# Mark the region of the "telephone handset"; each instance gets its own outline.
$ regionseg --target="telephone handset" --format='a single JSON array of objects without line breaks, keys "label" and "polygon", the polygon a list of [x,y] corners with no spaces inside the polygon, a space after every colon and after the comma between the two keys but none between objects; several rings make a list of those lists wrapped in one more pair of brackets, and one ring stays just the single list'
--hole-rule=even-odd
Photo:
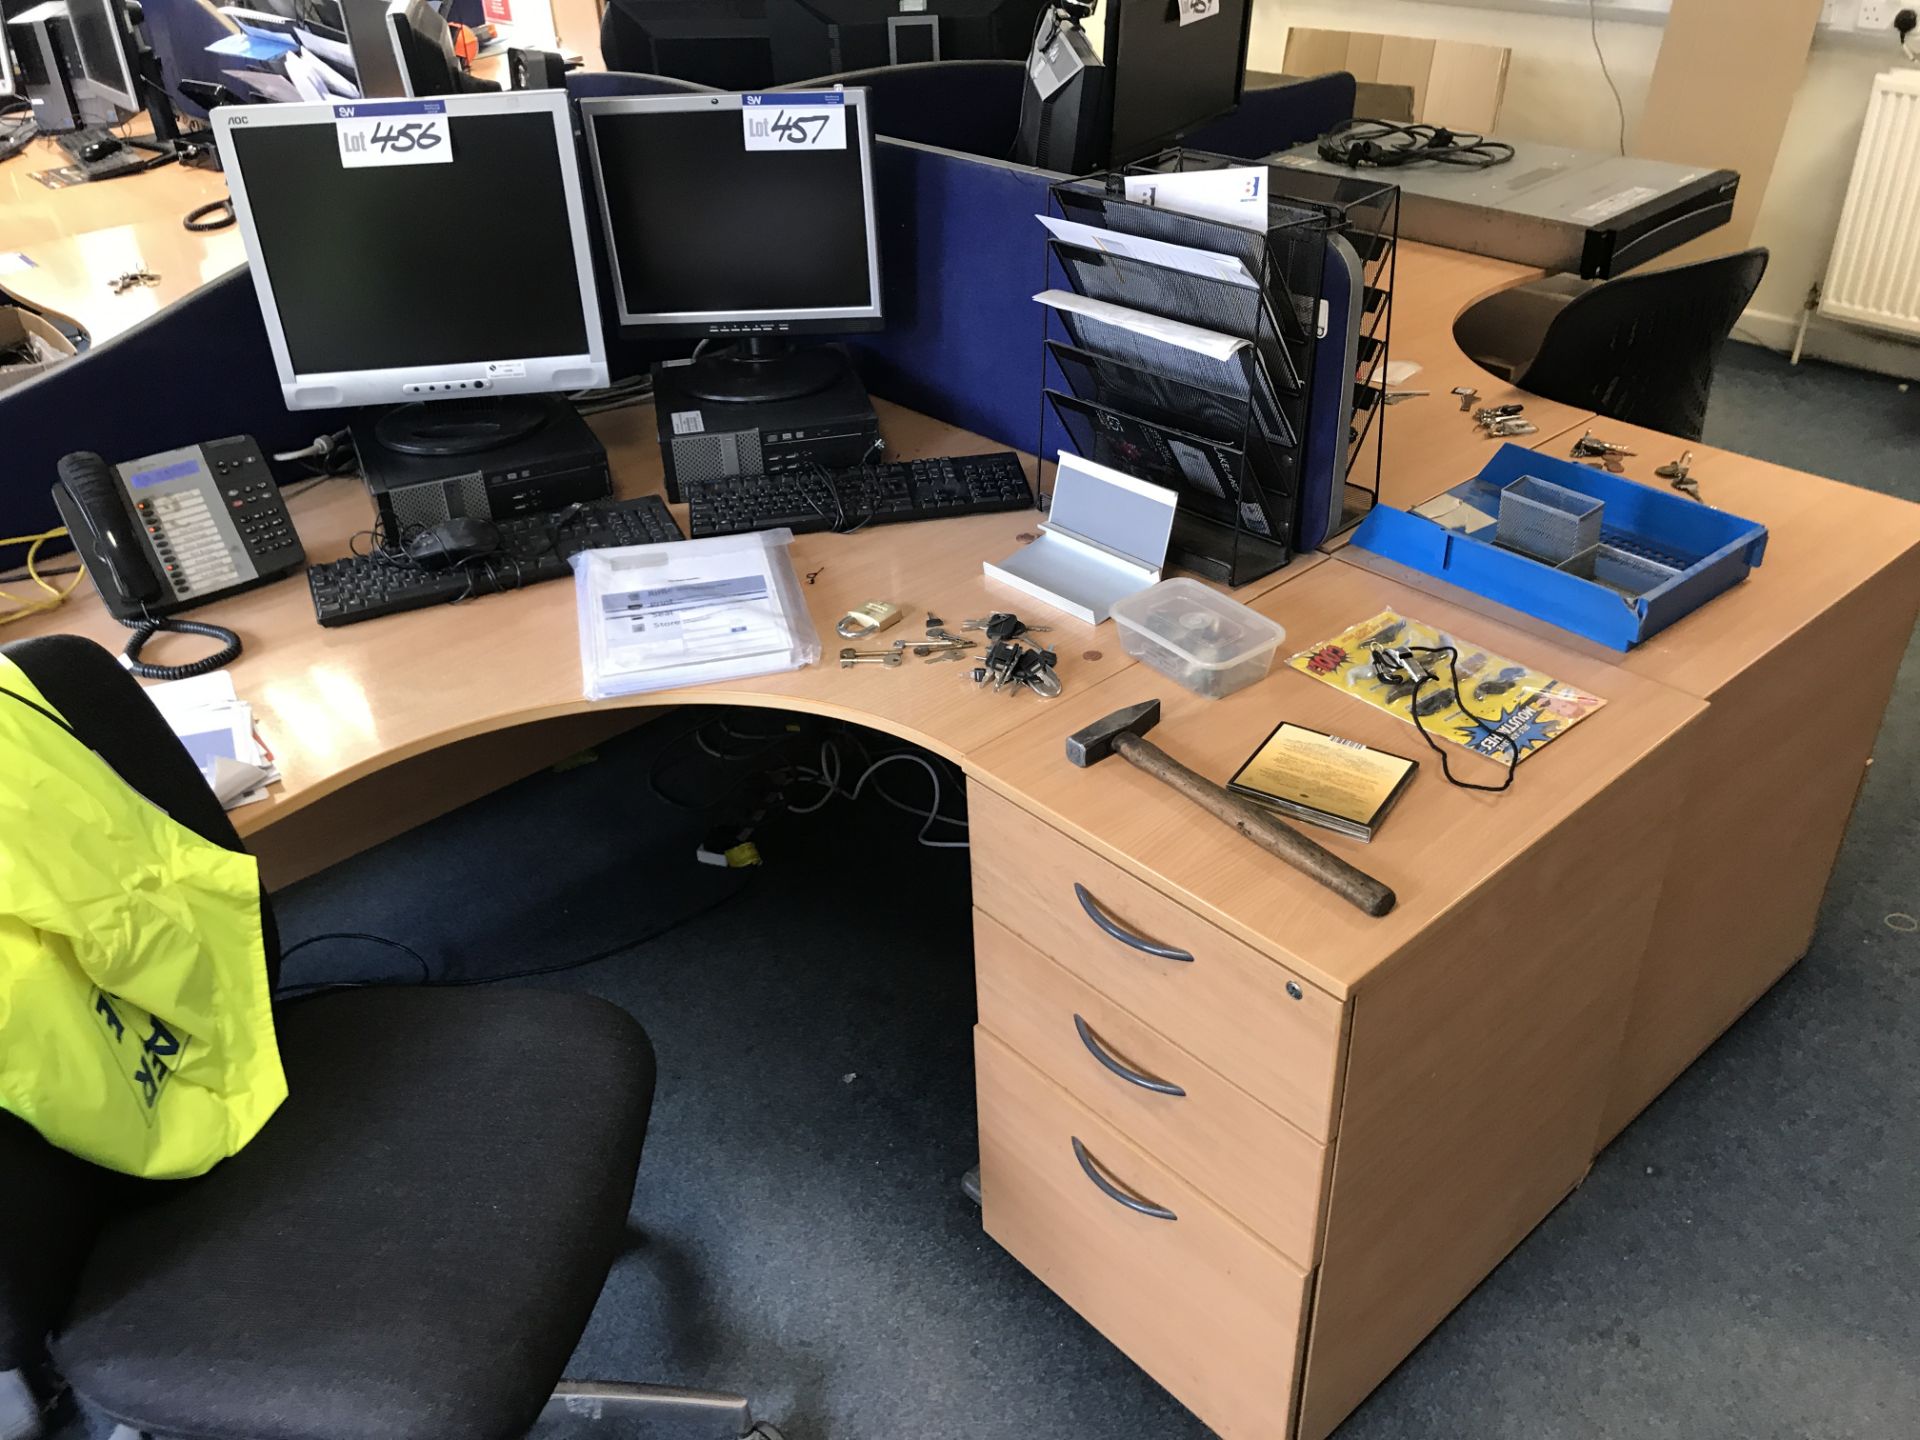
[{"label": "telephone handset", "polygon": [[[275,482],[254,440],[238,436],[153,455],[114,467],[88,451],[61,458],[53,498],[78,553],[112,616],[137,632],[126,649],[132,671],[148,678],[177,678],[218,668],[239,656],[239,638],[221,627],[168,619],[175,612],[277,579],[304,564],[305,556]],[[160,629],[198,634],[226,642],[221,654],[183,666],[147,666],[137,660],[142,645]]]}]

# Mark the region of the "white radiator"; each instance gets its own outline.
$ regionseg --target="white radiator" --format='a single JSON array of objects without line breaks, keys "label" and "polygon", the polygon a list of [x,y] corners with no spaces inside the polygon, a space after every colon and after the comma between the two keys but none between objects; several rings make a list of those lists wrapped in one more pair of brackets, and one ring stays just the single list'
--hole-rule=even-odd
[{"label": "white radiator", "polygon": [[1920,337],[1920,68],[1881,73],[1875,82],[1820,303],[1822,313],[1835,319]]}]

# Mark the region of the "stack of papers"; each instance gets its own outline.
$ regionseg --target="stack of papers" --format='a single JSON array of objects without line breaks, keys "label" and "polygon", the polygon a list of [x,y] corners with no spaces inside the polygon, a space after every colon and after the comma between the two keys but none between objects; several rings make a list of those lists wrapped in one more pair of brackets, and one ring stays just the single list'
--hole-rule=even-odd
[{"label": "stack of papers", "polygon": [[1204,171],[1128,176],[1124,182],[1126,200],[1254,230],[1264,230],[1269,223],[1268,173],[1265,166],[1247,166]]},{"label": "stack of papers", "polygon": [[1041,213],[1037,216],[1055,237],[1066,244],[1116,255],[1245,288],[1256,288],[1257,282],[1240,258],[1148,237],[1127,234]]},{"label": "stack of papers", "polygon": [[1241,338],[1121,306],[1066,290],[1050,289],[1032,297],[1040,304],[1107,324],[1134,335],[1194,352],[1222,362],[1251,347],[1251,342]]},{"label": "stack of papers", "polygon": [[792,531],[781,529],[738,536],[585,551],[574,558],[585,695],[594,699],[797,669],[819,658],[819,639],[799,595],[788,551]]},{"label": "stack of papers", "polygon": [[223,807],[228,810],[266,798],[266,787],[282,778],[272,756],[255,729],[251,706],[237,698],[231,676],[223,671],[149,686],[145,692],[192,757]]}]

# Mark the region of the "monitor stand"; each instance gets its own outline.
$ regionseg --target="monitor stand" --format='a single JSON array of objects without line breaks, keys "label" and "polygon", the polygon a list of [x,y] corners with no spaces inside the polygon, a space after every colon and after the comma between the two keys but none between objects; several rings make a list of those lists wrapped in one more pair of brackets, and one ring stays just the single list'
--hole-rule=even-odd
[{"label": "monitor stand", "polygon": [[788,338],[773,336],[749,336],[723,350],[694,361],[681,378],[683,391],[699,399],[722,404],[755,404],[797,399],[830,388],[851,371],[844,353],[825,345],[796,348]]},{"label": "monitor stand", "polygon": [[474,455],[505,447],[546,427],[568,402],[561,396],[529,395],[475,398],[404,404],[382,412],[374,422],[374,433],[381,445],[391,451],[410,456],[439,457]]}]

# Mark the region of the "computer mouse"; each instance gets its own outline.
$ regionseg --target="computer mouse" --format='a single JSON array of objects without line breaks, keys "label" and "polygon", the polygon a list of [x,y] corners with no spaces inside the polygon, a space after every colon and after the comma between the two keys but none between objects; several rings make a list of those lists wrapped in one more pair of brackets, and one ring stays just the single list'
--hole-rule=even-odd
[{"label": "computer mouse", "polygon": [[124,143],[116,137],[107,136],[88,144],[81,149],[80,156],[83,162],[98,162],[124,149]]},{"label": "computer mouse", "polygon": [[405,548],[408,558],[422,570],[439,571],[497,553],[501,544],[499,530],[488,520],[464,517],[448,520],[418,533],[406,541]]}]

